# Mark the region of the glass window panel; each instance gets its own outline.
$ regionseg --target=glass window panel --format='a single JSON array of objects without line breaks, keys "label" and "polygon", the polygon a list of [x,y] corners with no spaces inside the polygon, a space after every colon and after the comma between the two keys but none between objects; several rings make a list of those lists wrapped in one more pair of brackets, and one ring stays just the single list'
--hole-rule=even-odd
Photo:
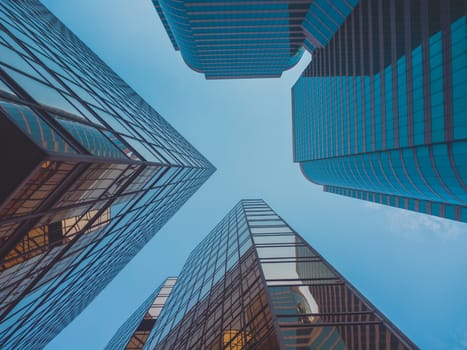
[{"label": "glass window panel", "polygon": [[282,220],[278,219],[279,220],[266,220],[262,219],[264,220],[252,220],[250,224],[255,227],[258,226],[282,226],[286,227]]},{"label": "glass window panel", "polygon": [[[6,46],[12,48],[23,55],[25,55],[29,57],[28,53],[17,43],[13,37],[9,35],[5,32],[1,32],[0,37],[1,35],[1,42]],[[25,36],[19,31],[13,28],[12,27],[12,31],[13,31],[27,39],[25,40],[29,40],[29,38]],[[6,18],[2,18],[3,21]],[[3,22],[6,23],[6,21]]]},{"label": "glass window panel", "polygon": [[305,246],[296,247],[292,246],[288,246],[282,247],[257,247],[257,251],[260,258],[269,258],[288,257],[292,258],[301,257],[314,257],[316,256],[311,249]]},{"label": "glass window panel", "polygon": [[0,90],[5,91],[11,94],[14,94],[13,90],[11,90],[1,79],[0,81]]},{"label": "glass window panel", "polygon": [[323,262],[312,262],[308,261],[304,262],[294,261],[292,262],[282,262],[278,263],[266,262],[261,263],[266,280],[267,279],[316,279],[338,278]]},{"label": "glass window panel", "polygon": [[253,227],[252,226],[251,231],[253,234],[258,233],[282,233],[293,232],[286,226],[282,227]]},{"label": "glass window panel", "polygon": [[99,116],[101,118],[107,123],[108,123],[113,130],[119,133],[128,134],[128,135],[132,135],[132,131],[129,130],[127,124],[122,120],[113,115],[112,115],[98,107],[95,107],[94,110]]},{"label": "glass window panel", "polygon": [[[302,329],[301,331],[291,328],[287,328],[281,327],[282,338],[285,340],[287,349],[294,350],[300,349],[303,347],[297,347],[297,342],[307,342],[309,345],[308,349],[315,349],[319,348],[326,349],[347,349],[345,342],[342,339],[336,327],[310,324],[310,328]],[[309,321],[305,321],[305,318],[301,318],[299,322],[306,323],[310,323]],[[349,332],[353,331],[349,326]],[[356,339],[358,343],[360,338]],[[312,322],[316,324],[316,321]],[[355,332],[357,334],[361,334],[356,332]]]},{"label": "glass window panel", "polygon": [[142,142],[138,140],[134,139],[130,137],[123,136],[124,139],[146,160],[149,161],[159,162],[166,163],[164,162],[163,162],[151,152],[149,151],[149,147],[147,146]]},{"label": "glass window panel", "polygon": [[255,244],[271,244],[290,243],[301,243],[302,241],[298,236],[294,235],[266,235],[262,236],[255,236],[253,237]]},{"label": "glass window panel", "polygon": [[165,287],[161,288],[161,289],[159,293],[162,294],[166,294],[170,293],[171,289],[170,287]]},{"label": "glass window panel", "polygon": [[62,126],[68,130],[78,142],[92,154],[98,156],[109,158],[126,158],[120,150],[101,132],[95,128],[84,124],[60,118],[57,119]]},{"label": "glass window panel", "polygon": [[27,107],[5,102],[0,102],[0,108],[22,131],[28,135],[39,145],[43,148],[49,151],[63,153],[70,153],[72,154],[77,153],[66,141],[39,116]]},{"label": "glass window panel", "polygon": [[166,300],[167,302],[168,297],[166,296],[159,296],[155,299],[155,303],[158,304],[165,304]]},{"label": "glass window panel", "polygon": [[3,69],[36,100],[49,106],[55,107],[76,115],[80,115],[79,111],[64,98],[64,96],[55,89],[45,84],[24,75],[18,72],[8,68]]},{"label": "glass window panel", "polygon": [[171,286],[175,285],[175,284],[177,280],[175,278],[171,279],[173,278],[169,278],[165,283],[166,286]]},{"label": "glass window panel", "polygon": [[15,51],[8,47],[0,43],[0,53],[1,59],[2,64],[6,64],[22,71],[24,71],[37,77],[37,74],[27,62],[28,62],[23,56],[19,54]]},{"label": "glass window panel", "polygon": [[248,214],[247,216],[250,221],[253,220],[265,220],[270,219],[274,220],[275,219],[280,220],[279,216],[275,215],[252,215]]}]

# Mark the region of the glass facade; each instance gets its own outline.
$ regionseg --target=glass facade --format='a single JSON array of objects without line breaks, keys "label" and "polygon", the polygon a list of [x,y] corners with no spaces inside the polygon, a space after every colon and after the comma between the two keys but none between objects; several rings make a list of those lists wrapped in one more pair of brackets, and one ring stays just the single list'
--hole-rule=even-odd
[{"label": "glass facade", "polygon": [[404,335],[278,215],[263,200],[242,200],[227,215],[191,253],[180,274],[169,298],[146,342],[144,349],[211,350],[262,350],[359,349],[418,349],[415,345]]},{"label": "glass facade", "polygon": [[151,330],[153,329],[166,302],[176,282],[177,277],[169,277],[153,292],[118,330],[105,349],[108,350],[141,350],[146,342]]},{"label": "glass facade", "polygon": [[312,61],[293,88],[293,124],[295,161],[300,162],[304,175],[313,182],[323,185],[325,191],[461,221],[467,222],[467,95],[465,86],[467,79],[467,44],[466,5],[463,1],[427,0],[361,0],[333,36],[326,46],[315,50]]},{"label": "glass facade", "polygon": [[354,7],[359,0],[305,0],[301,1],[285,0],[253,1],[249,0],[217,1],[199,1],[153,0],[154,5],[175,49],[180,51],[185,61],[193,70],[204,73],[207,79],[252,78],[278,77],[298,62],[305,48],[311,52],[318,48],[325,46]]},{"label": "glass facade", "polygon": [[289,69],[299,61],[303,51],[302,47],[304,36],[301,25],[312,0],[300,1],[257,1],[243,0],[210,2],[206,1],[197,1],[153,0],[156,9],[175,48],[180,50],[186,64],[196,71],[204,73],[207,79],[279,77],[283,71]]},{"label": "glass facade", "polygon": [[311,52],[325,46],[354,7],[359,0],[309,0],[297,1],[293,0],[255,1],[248,0],[218,1],[214,2],[200,1],[153,0],[154,5],[175,49],[180,51],[185,61],[193,70],[204,73],[207,79],[254,78],[279,77],[282,72],[297,64],[305,48]]},{"label": "glass facade", "polygon": [[215,170],[209,162],[37,0],[20,1],[6,0],[0,3],[0,143],[3,168],[0,192],[0,349],[42,348],[92,300]]}]

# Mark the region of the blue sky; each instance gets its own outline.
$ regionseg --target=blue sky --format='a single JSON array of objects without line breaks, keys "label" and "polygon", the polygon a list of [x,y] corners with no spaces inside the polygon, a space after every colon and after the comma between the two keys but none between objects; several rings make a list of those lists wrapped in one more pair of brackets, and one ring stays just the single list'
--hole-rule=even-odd
[{"label": "blue sky", "polygon": [[42,0],[57,16],[213,163],[219,169],[207,182],[93,302],[47,346],[46,350],[102,349],[119,326],[165,277],[177,274],[191,250],[241,198],[263,198],[298,232],[303,236],[348,279],[417,344],[424,349],[467,349],[467,278],[467,225],[450,221],[326,193],[303,177],[297,164],[292,163],[291,110],[290,89],[310,58],[306,55],[299,64],[280,79],[250,80],[206,81],[201,74],[191,71],[184,63],[179,53],[174,51],[150,0]]}]

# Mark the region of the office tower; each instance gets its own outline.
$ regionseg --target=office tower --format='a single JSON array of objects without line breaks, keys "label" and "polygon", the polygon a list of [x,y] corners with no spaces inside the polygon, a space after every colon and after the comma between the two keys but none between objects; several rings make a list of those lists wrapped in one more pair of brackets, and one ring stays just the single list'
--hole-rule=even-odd
[{"label": "office tower", "polygon": [[293,88],[293,120],[295,161],[299,162],[305,176],[313,182],[324,186],[325,191],[466,222],[467,218],[467,89],[467,44],[466,5],[463,1],[427,0],[408,1],[384,0],[362,0],[340,28],[326,47],[315,51],[312,61]]},{"label": "office tower", "polygon": [[317,252],[262,200],[242,200],[226,216],[190,254],[164,307],[146,342],[144,349],[210,350],[225,349],[233,350],[320,349],[418,349],[415,345],[405,336]]},{"label": "office tower", "polygon": [[279,77],[283,71],[289,69],[299,61],[303,52],[303,46],[311,50],[316,46],[321,47],[335,31],[358,0],[339,1],[317,0],[292,1],[288,0],[261,1],[239,0],[228,1],[224,0],[213,2],[162,0],[152,0],[156,9],[175,49],[180,51],[185,62],[194,70],[205,74],[207,79],[246,78]]},{"label": "office tower", "polygon": [[[153,0],[154,5],[161,19],[175,49],[180,51],[185,62],[191,69],[204,74],[207,79],[279,77],[283,71],[292,67],[298,62],[302,54],[303,34],[295,30],[297,26],[289,16],[289,10],[288,1],[282,2],[259,2],[237,1],[201,2],[189,1],[183,2],[171,0]],[[296,16],[303,15],[301,10]]]},{"label": "office tower", "polygon": [[155,290],[118,330],[107,345],[105,349],[108,350],[141,350],[145,344],[150,332],[154,327],[161,312],[176,282],[177,277],[169,277]]},{"label": "office tower", "polygon": [[210,163],[37,0],[20,1],[6,0],[0,3],[1,27],[0,48],[0,142],[2,165],[0,199],[0,349],[23,349],[42,348],[92,300],[215,170]]}]

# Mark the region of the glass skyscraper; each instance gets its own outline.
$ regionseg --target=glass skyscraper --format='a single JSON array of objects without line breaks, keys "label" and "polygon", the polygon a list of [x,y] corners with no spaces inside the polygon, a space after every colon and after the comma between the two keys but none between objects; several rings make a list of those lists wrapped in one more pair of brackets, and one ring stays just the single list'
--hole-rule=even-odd
[{"label": "glass skyscraper", "polygon": [[152,0],[156,9],[175,49],[180,51],[185,61],[193,70],[204,73],[207,79],[252,78],[279,77],[283,72],[296,64],[300,59],[305,48],[312,51],[316,48],[324,47],[359,0],[307,0],[299,1],[283,0],[265,1],[235,0],[231,1],[223,0],[212,2],[164,0]]},{"label": "glass skyscraper", "polygon": [[88,304],[206,180],[215,170],[209,162],[37,0],[5,0],[0,3],[0,142],[2,165],[0,194],[0,349],[25,349],[42,348]]},{"label": "glass skyscraper", "polygon": [[[142,348],[153,350],[219,350],[224,349],[237,350],[377,349],[418,349],[415,345],[404,335],[278,215],[263,200],[241,200],[192,252],[187,260],[167,301]],[[131,334],[136,328],[154,297],[150,296],[148,300],[115,335],[114,339],[122,339],[121,334]],[[124,345],[112,348],[116,350],[125,349]]]},{"label": "glass skyscraper", "polygon": [[[294,1],[286,0],[262,1],[240,0],[229,1],[223,0],[214,2],[200,1],[153,0],[154,5],[176,50],[180,50],[184,60],[193,70],[204,73],[207,79],[248,78],[279,77],[283,71],[289,69],[300,60],[304,46],[310,49],[324,45],[358,0],[339,1],[315,0]],[[313,30],[319,26],[319,31]]]},{"label": "glass skyscraper", "polygon": [[114,336],[107,345],[105,349],[108,350],[142,350],[151,331],[155,326],[161,312],[165,305],[177,279],[176,277],[169,277],[153,292],[118,330]]},{"label": "glass skyscraper", "polygon": [[361,0],[326,46],[315,50],[312,61],[293,88],[293,124],[295,161],[300,163],[303,173],[310,181],[324,186],[325,191],[461,221],[467,222],[467,44],[466,5],[464,1],[450,0]]}]

